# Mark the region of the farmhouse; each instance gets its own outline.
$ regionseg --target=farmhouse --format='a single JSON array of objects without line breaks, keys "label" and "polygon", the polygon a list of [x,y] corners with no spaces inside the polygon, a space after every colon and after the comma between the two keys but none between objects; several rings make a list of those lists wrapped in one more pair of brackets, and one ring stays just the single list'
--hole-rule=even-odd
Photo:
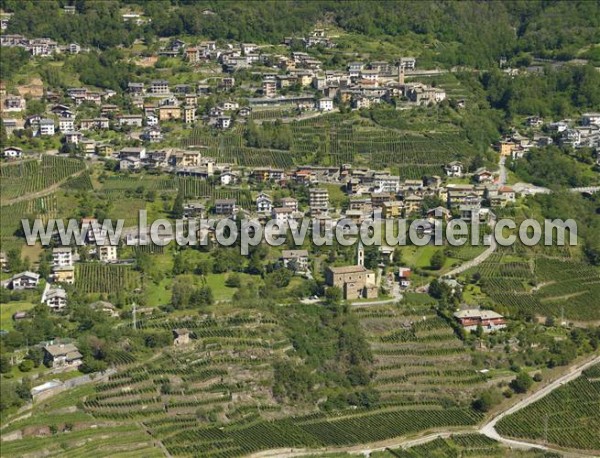
[{"label": "farmhouse", "polygon": [[476,330],[480,326],[483,328],[484,332],[489,332],[504,328],[506,327],[506,322],[503,316],[491,310],[467,309],[454,313],[454,316],[459,322],[464,329],[472,331]]},{"label": "farmhouse", "polygon": [[54,367],[75,368],[82,364],[82,359],[83,357],[76,346],[72,344],[58,344],[56,345],[47,345],[43,348],[44,352],[44,363],[49,367]]},{"label": "farmhouse", "polygon": [[112,303],[105,301],[100,300],[90,304],[90,308],[97,311],[100,311],[107,314],[112,317],[118,317],[119,314],[116,308]]}]

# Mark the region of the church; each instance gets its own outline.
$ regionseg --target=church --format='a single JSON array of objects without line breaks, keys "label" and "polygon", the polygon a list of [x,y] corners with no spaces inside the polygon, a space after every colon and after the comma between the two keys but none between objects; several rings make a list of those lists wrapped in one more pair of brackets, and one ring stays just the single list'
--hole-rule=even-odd
[{"label": "church", "polygon": [[378,294],[378,287],[376,283],[376,273],[364,267],[364,246],[359,242],[357,254],[357,265],[352,266],[328,267],[325,272],[325,281],[328,286],[339,287],[342,291],[344,300],[354,300],[362,298],[377,298]]}]

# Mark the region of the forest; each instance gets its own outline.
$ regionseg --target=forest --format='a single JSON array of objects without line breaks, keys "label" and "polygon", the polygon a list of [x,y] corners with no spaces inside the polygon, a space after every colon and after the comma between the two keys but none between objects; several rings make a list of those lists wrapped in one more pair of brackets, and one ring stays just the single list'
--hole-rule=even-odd
[{"label": "forest", "polygon": [[[503,56],[515,60],[528,53],[538,57],[566,60],[573,58],[588,43],[600,43],[600,8],[590,8],[591,2],[524,1],[512,2],[363,2],[317,1],[305,2],[288,0],[257,2],[227,2],[182,0],[74,1],[78,15],[69,17],[61,14],[60,8],[50,7],[49,2],[61,6],[70,2],[62,0],[35,1],[2,0],[0,6],[4,11],[15,12],[6,33],[21,33],[30,36],[44,36],[63,42],[74,42],[104,49],[120,45],[130,46],[139,33],[132,24],[122,22],[120,6],[127,6],[142,13],[152,21],[142,27],[141,34],[145,40],[184,34],[202,36],[215,40],[234,40],[246,42],[279,43],[284,37],[305,32],[318,20],[344,30],[393,42],[408,33],[422,38],[436,46],[440,43],[452,44],[439,53],[438,60],[445,65],[489,66]],[[598,53],[591,49],[585,57],[598,60]]]}]

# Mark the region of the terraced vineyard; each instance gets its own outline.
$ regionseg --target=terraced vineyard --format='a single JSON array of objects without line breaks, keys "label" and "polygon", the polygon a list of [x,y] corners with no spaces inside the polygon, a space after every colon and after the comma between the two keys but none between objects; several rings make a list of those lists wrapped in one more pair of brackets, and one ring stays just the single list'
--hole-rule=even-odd
[{"label": "terraced vineyard", "polygon": [[[340,446],[377,441],[411,433],[449,426],[470,426],[482,419],[469,408],[447,403],[443,405],[431,396],[427,399],[389,398],[377,408],[360,408],[329,413],[315,412],[290,416],[290,407],[275,400],[272,395],[273,363],[291,350],[290,342],[275,318],[264,313],[258,314],[250,310],[222,317],[202,316],[181,317],[177,319],[160,317],[143,319],[138,322],[139,332],[146,337],[170,334],[173,328],[187,328],[194,337],[189,344],[168,349],[149,361],[127,364],[107,380],[96,385],[93,394],[87,397],[83,405],[84,412],[103,422],[139,423],[174,456],[232,457],[245,455],[263,450],[284,447],[315,447]],[[440,333],[441,325],[433,316],[428,324],[415,327],[415,331],[424,342],[436,340],[433,336]]]},{"label": "terraced vineyard", "polygon": [[446,439],[439,438],[427,443],[404,450],[395,450],[380,454],[374,454],[374,458],[394,457],[399,458],[419,458],[442,457],[460,457],[464,456],[475,457],[505,456],[506,450],[501,448],[497,442],[485,436],[473,433],[474,434],[454,435]]},{"label": "terraced vineyard", "polygon": [[[519,310],[539,315],[559,317],[563,314],[565,318],[575,320],[600,320],[600,311],[597,306],[600,293],[600,273],[598,269],[573,259],[539,257],[530,260],[512,261],[513,257],[509,254],[500,252],[494,254],[487,260],[469,273],[479,272],[482,277],[482,289],[498,304],[515,311]],[[537,285],[533,293],[531,285]]]},{"label": "terraced vineyard", "polygon": [[596,365],[584,372],[581,376],[565,385],[560,387],[541,399],[521,410],[501,420],[496,427],[499,433],[506,436],[529,439],[542,443],[554,444],[563,447],[585,450],[600,454],[600,387],[600,365]]},{"label": "terraced vineyard", "polygon": [[310,162],[331,165],[340,165],[346,163],[366,164],[376,168],[390,168],[404,178],[420,178],[426,174],[433,175],[441,173],[442,166],[451,160],[462,159],[474,154],[474,149],[465,139],[453,132],[433,133],[424,135],[411,132],[403,132],[350,122],[344,122],[334,116],[323,116],[316,118],[292,122],[290,126],[292,133],[292,142],[289,151],[251,148],[246,146],[243,137],[243,127],[239,126],[227,132],[218,135],[204,128],[196,128],[189,138],[182,140],[182,146],[203,148],[207,155],[216,157],[219,161],[232,163],[242,166],[271,166],[285,168]]},{"label": "terraced vineyard", "polygon": [[10,199],[43,190],[67,178],[72,175],[85,169],[85,163],[78,159],[66,158],[49,155],[44,155],[41,161],[31,160],[21,162],[2,165],[0,168],[0,193],[3,199]]},{"label": "terraced vineyard", "polygon": [[468,402],[472,393],[486,384],[487,377],[475,371],[472,366],[470,354],[454,333],[453,329],[441,318],[424,308],[402,310],[393,306],[384,306],[355,309],[365,333],[369,340],[375,359],[375,387],[381,393],[382,401],[391,404],[406,402],[417,402],[441,407],[442,403],[463,401]]}]

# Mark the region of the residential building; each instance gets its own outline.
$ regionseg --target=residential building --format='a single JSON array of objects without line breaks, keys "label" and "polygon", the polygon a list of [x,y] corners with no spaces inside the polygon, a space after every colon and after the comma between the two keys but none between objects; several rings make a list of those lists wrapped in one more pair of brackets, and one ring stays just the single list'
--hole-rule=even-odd
[{"label": "residential building", "polygon": [[264,96],[267,97],[273,97],[276,95],[277,91],[277,83],[275,78],[265,78],[262,83],[262,91]]},{"label": "residential building", "polygon": [[21,158],[23,154],[23,150],[21,148],[13,147],[8,147],[3,150],[3,157],[5,158],[9,158],[16,159]]},{"label": "residential building", "polygon": [[33,289],[38,286],[40,277],[39,274],[28,271],[26,271],[15,275],[9,279],[7,283],[14,290]]},{"label": "residential building", "polygon": [[196,107],[192,105],[185,105],[183,108],[183,117],[184,123],[189,124],[194,123],[196,120]]},{"label": "residential building", "polygon": [[175,105],[166,105],[158,107],[159,120],[164,121],[177,120],[181,118],[181,111],[182,111],[180,107]]},{"label": "residential building", "polygon": [[150,88],[149,92],[152,94],[157,95],[165,95],[170,93],[170,90],[168,81],[164,80],[155,80],[150,83]]},{"label": "residential building", "polygon": [[52,280],[57,283],[62,283],[73,284],[75,280],[75,270],[74,266],[66,266],[62,267],[53,267],[52,274]]},{"label": "residential building", "polygon": [[140,115],[132,114],[134,115],[121,115],[117,118],[120,126],[123,127],[123,126],[142,127],[143,125],[143,117],[140,113]]},{"label": "residential building", "polygon": [[226,129],[228,129],[231,125],[231,118],[227,116],[218,116],[216,124],[217,128],[225,130]]},{"label": "residential building", "polygon": [[83,363],[83,357],[76,346],[72,344],[57,344],[55,345],[48,345],[43,348],[44,352],[44,362],[48,367],[59,368],[75,368],[79,366]]},{"label": "residential building", "polygon": [[118,256],[117,247],[113,245],[107,243],[97,246],[97,252],[98,258],[101,262],[108,263],[114,262],[118,260]]},{"label": "residential building", "polygon": [[235,213],[236,209],[236,199],[215,199],[215,214],[220,215],[224,215],[229,216]]},{"label": "residential building", "polygon": [[463,175],[463,165],[461,162],[457,161],[453,161],[448,164],[445,165],[444,169],[448,177],[462,177]]},{"label": "residential building", "polygon": [[73,253],[71,247],[57,247],[52,250],[53,261],[52,265],[55,267],[60,267],[73,266]]},{"label": "residential building", "polygon": [[290,264],[296,271],[307,272],[309,265],[309,256],[307,250],[283,250],[282,253],[281,260],[286,268],[290,267]]},{"label": "residential building", "polygon": [[185,202],[183,210],[183,216],[186,218],[203,218],[205,214],[205,206],[200,202]]},{"label": "residential building", "polygon": [[502,315],[490,310],[468,309],[454,313],[454,316],[465,330],[475,331],[480,325],[484,332],[490,332],[505,328],[506,326],[506,321]]},{"label": "residential building", "polygon": [[410,287],[411,282],[410,279],[411,273],[411,269],[407,267],[400,267],[398,270],[398,275],[399,283],[402,288],[406,288]]},{"label": "residential building", "polygon": [[51,287],[48,284],[42,296],[41,302],[46,304],[51,310],[56,312],[61,311],[65,309],[67,305],[67,295],[65,290],[61,288],[57,288]]},{"label": "residential building", "polygon": [[69,131],[71,132],[66,132],[65,131],[64,136],[66,143],[77,145],[80,143],[83,138],[83,134],[81,132],[73,131]]},{"label": "residential building", "polygon": [[327,212],[329,207],[329,196],[327,188],[311,188],[309,192],[309,204],[311,213],[316,213]]},{"label": "residential building", "polygon": [[293,212],[297,212],[299,208],[298,206],[298,202],[296,199],[289,197],[285,197],[281,199],[280,200],[280,206],[283,208],[288,208],[292,210]]},{"label": "residential building", "polygon": [[42,136],[51,136],[55,134],[55,125],[54,120],[46,118],[39,120],[39,127],[38,134]]},{"label": "residential building", "polygon": [[73,118],[60,118],[59,121],[59,130],[64,133],[65,132],[74,130],[74,122]]},{"label": "residential building", "polygon": [[334,107],[333,103],[333,99],[326,97],[325,97],[318,100],[317,105],[318,109],[322,111],[332,111]]},{"label": "residential building", "polygon": [[271,213],[272,207],[272,200],[270,196],[264,193],[261,193],[257,196],[256,201],[257,211],[260,213]]}]

